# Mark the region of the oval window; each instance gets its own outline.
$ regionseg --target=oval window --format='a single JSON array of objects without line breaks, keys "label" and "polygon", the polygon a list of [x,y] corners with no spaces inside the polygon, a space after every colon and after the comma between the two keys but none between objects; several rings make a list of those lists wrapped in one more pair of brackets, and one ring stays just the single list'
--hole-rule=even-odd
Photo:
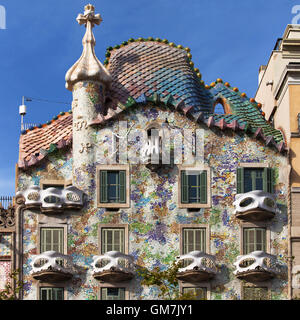
[{"label": "oval window", "polygon": [[240,202],[240,207],[246,207],[250,205],[252,202],[253,204],[253,199],[251,198],[247,198],[243,200]]},{"label": "oval window", "polygon": [[274,200],[273,200],[270,198],[265,198],[264,203],[265,205],[271,208],[274,208],[275,207],[275,203]]},{"label": "oval window", "polygon": [[254,262],[255,264],[255,259],[251,258],[247,258],[247,259],[242,260],[239,265],[239,267],[244,268],[251,266]]},{"label": "oval window", "polygon": [[44,201],[47,203],[52,204],[56,204],[60,203],[60,198],[56,196],[51,195],[53,196],[48,196],[44,198]]}]

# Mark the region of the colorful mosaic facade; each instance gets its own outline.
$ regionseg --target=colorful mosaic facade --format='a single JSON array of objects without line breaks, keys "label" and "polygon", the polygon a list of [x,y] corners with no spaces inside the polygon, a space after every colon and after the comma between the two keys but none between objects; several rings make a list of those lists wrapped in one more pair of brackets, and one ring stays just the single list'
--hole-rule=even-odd
[{"label": "colorful mosaic facade", "polygon": [[[219,79],[210,86],[205,85],[198,70],[194,69],[189,51],[166,41],[150,39],[147,44],[142,38],[137,41],[131,40],[108,50],[107,71],[93,55],[87,56],[87,52],[93,53],[93,38],[89,24],[94,17],[92,8],[88,7],[86,14],[79,19],[80,24],[86,24],[87,28],[83,43],[85,52],[67,74],[67,86],[73,93],[72,111],[61,114],[45,125],[22,132],[20,140],[20,151],[18,181],[18,191],[23,191],[34,185],[41,186],[44,181],[61,181],[65,187],[68,181],[86,194],[83,208],[79,210],[67,210],[62,213],[45,213],[25,207],[22,211],[23,264],[22,268],[25,282],[23,299],[38,299],[40,281],[33,277],[31,264],[34,256],[41,252],[41,227],[64,228],[64,253],[72,258],[75,270],[73,276],[63,283],[66,299],[100,299],[100,282],[92,276],[93,257],[100,254],[100,226],[115,226],[122,225],[128,227],[128,238],[125,245],[137,266],[165,270],[181,254],[182,226],[205,226],[208,233],[208,253],[216,257],[217,275],[209,281],[210,299],[241,299],[243,282],[234,275],[234,263],[242,252],[242,222],[235,216],[233,203],[237,192],[237,169],[242,166],[265,166],[275,169],[274,192],[278,209],[273,219],[265,223],[268,235],[267,251],[277,257],[283,272],[268,282],[271,299],[287,299],[288,211],[288,163],[283,135],[266,122],[258,104],[233,87]],[[100,205],[97,196],[99,192],[98,169],[100,165],[114,165],[114,136],[120,134],[119,126],[122,122],[127,124],[128,155],[133,154],[144,145],[135,134],[137,129],[143,130],[152,126],[165,124],[180,131],[184,129],[203,130],[203,154],[195,165],[207,168],[210,172],[207,186],[211,201],[206,207],[189,209],[180,207],[178,198],[180,193],[179,180],[180,165],[163,166],[157,171],[151,170],[144,164],[129,163],[129,205],[112,210]],[[136,275],[126,285],[129,299],[157,299],[158,291],[155,286],[148,288],[140,285],[141,278]],[[220,101],[227,107],[224,115],[214,114],[214,105]],[[93,70],[84,67],[84,80],[77,68],[81,65],[93,65]]]}]

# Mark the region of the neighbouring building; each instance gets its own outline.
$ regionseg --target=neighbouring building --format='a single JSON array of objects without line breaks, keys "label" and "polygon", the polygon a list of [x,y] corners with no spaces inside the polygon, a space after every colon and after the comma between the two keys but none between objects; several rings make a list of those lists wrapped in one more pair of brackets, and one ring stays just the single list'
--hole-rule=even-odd
[{"label": "neighbouring building", "polygon": [[[15,202],[16,226],[14,230],[14,246],[17,256],[15,265],[20,269],[21,276],[26,283],[20,299],[67,299],[157,299],[158,290],[154,287],[143,287],[136,271],[138,267],[167,269],[174,260],[185,262],[178,272],[179,290],[183,292],[196,292],[199,299],[289,299],[289,186],[289,143],[283,128],[275,128],[265,118],[261,104],[221,79],[209,85],[205,84],[198,69],[194,67],[189,48],[156,38],[131,39],[108,49],[102,65],[94,53],[95,39],[91,29],[102,21],[92,5],[87,5],[83,14],[77,16],[78,23],[86,27],[82,55],[66,74],[66,87],[73,95],[72,110],[61,113],[45,124],[22,131],[16,177],[17,190]],[[1,247],[7,243],[1,230]]]},{"label": "neighbouring building", "polygon": [[267,119],[275,129],[280,129],[284,135],[288,151],[288,157],[291,168],[289,179],[288,199],[289,223],[289,248],[288,252],[289,260],[289,295],[294,298],[300,297],[300,221],[298,212],[300,208],[300,124],[300,110],[299,106],[300,96],[300,25],[288,25],[285,30],[282,38],[278,39],[266,66],[261,66],[259,70],[259,86],[256,95],[256,99],[262,103],[262,109]]}]

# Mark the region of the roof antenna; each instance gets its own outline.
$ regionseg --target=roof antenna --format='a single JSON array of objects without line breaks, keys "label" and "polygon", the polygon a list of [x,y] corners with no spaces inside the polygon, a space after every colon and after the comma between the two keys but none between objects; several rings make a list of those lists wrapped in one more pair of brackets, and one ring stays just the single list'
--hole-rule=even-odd
[{"label": "roof antenna", "polygon": [[27,107],[26,106],[24,103],[24,101],[33,101],[29,98],[27,98],[23,96],[22,99],[22,105],[19,106],[19,113],[21,116],[21,131],[24,130],[24,117],[26,114]]}]

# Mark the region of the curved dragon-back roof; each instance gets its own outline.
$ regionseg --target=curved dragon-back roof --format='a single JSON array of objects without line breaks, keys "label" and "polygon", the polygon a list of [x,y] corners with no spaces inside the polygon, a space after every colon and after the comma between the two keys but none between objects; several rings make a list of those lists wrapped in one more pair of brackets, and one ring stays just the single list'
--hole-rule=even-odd
[{"label": "curved dragon-back roof", "polygon": [[109,48],[107,55],[110,57],[105,62],[112,77],[112,96],[125,105],[129,97],[138,100],[144,96],[149,97],[155,93],[164,98],[170,95],[177,101],[183,101],[186,106],[193,106],[198,111],[211,112],[213,107],[210,95],[201,83],[201,74],[193,69],[193,64],[190,59],[191,55],[188,48],[185,49],[181,46],[177,46],[164,40],[158,40],[140,41],[130,41],[118,48]]},{"label": "curved dragon-back roof", "polygon": [[[165,40],[150,38],[146,39],[140,38],[136,40],[131,39],[113,47],[107,48],[106,59],[103,64],[108,70],[112,80],[110,89],[108,93],[110,101],[106,114],[99,114],[90,125],[98,125],[112,119],[125,110],[133,106],[148,103],[159,105],[163,104],[172,109],[182,113],[192,120],[206,124],[209,128],[216,127],[222,130],[228,129],[236,131],[241,130],[255,138],[263,140],[267,146],[272,146],[280,152],[286,152],[286,146],[282,132],[274,128],[267,122],[261,109],[261,104],[257,102],[228,83],[218,79],[210,85],[205,84],[198,69],[194,67],[189,49]],[[20,138],[19,167],[26,169],[38,163],[48,155],[58,149],[71,145],[72,139],[72,111],[67,113],[63,112],[45,124],[23,131]],[[214,114],[214,105],[221,100],[227,107],[226,114]]]}]

